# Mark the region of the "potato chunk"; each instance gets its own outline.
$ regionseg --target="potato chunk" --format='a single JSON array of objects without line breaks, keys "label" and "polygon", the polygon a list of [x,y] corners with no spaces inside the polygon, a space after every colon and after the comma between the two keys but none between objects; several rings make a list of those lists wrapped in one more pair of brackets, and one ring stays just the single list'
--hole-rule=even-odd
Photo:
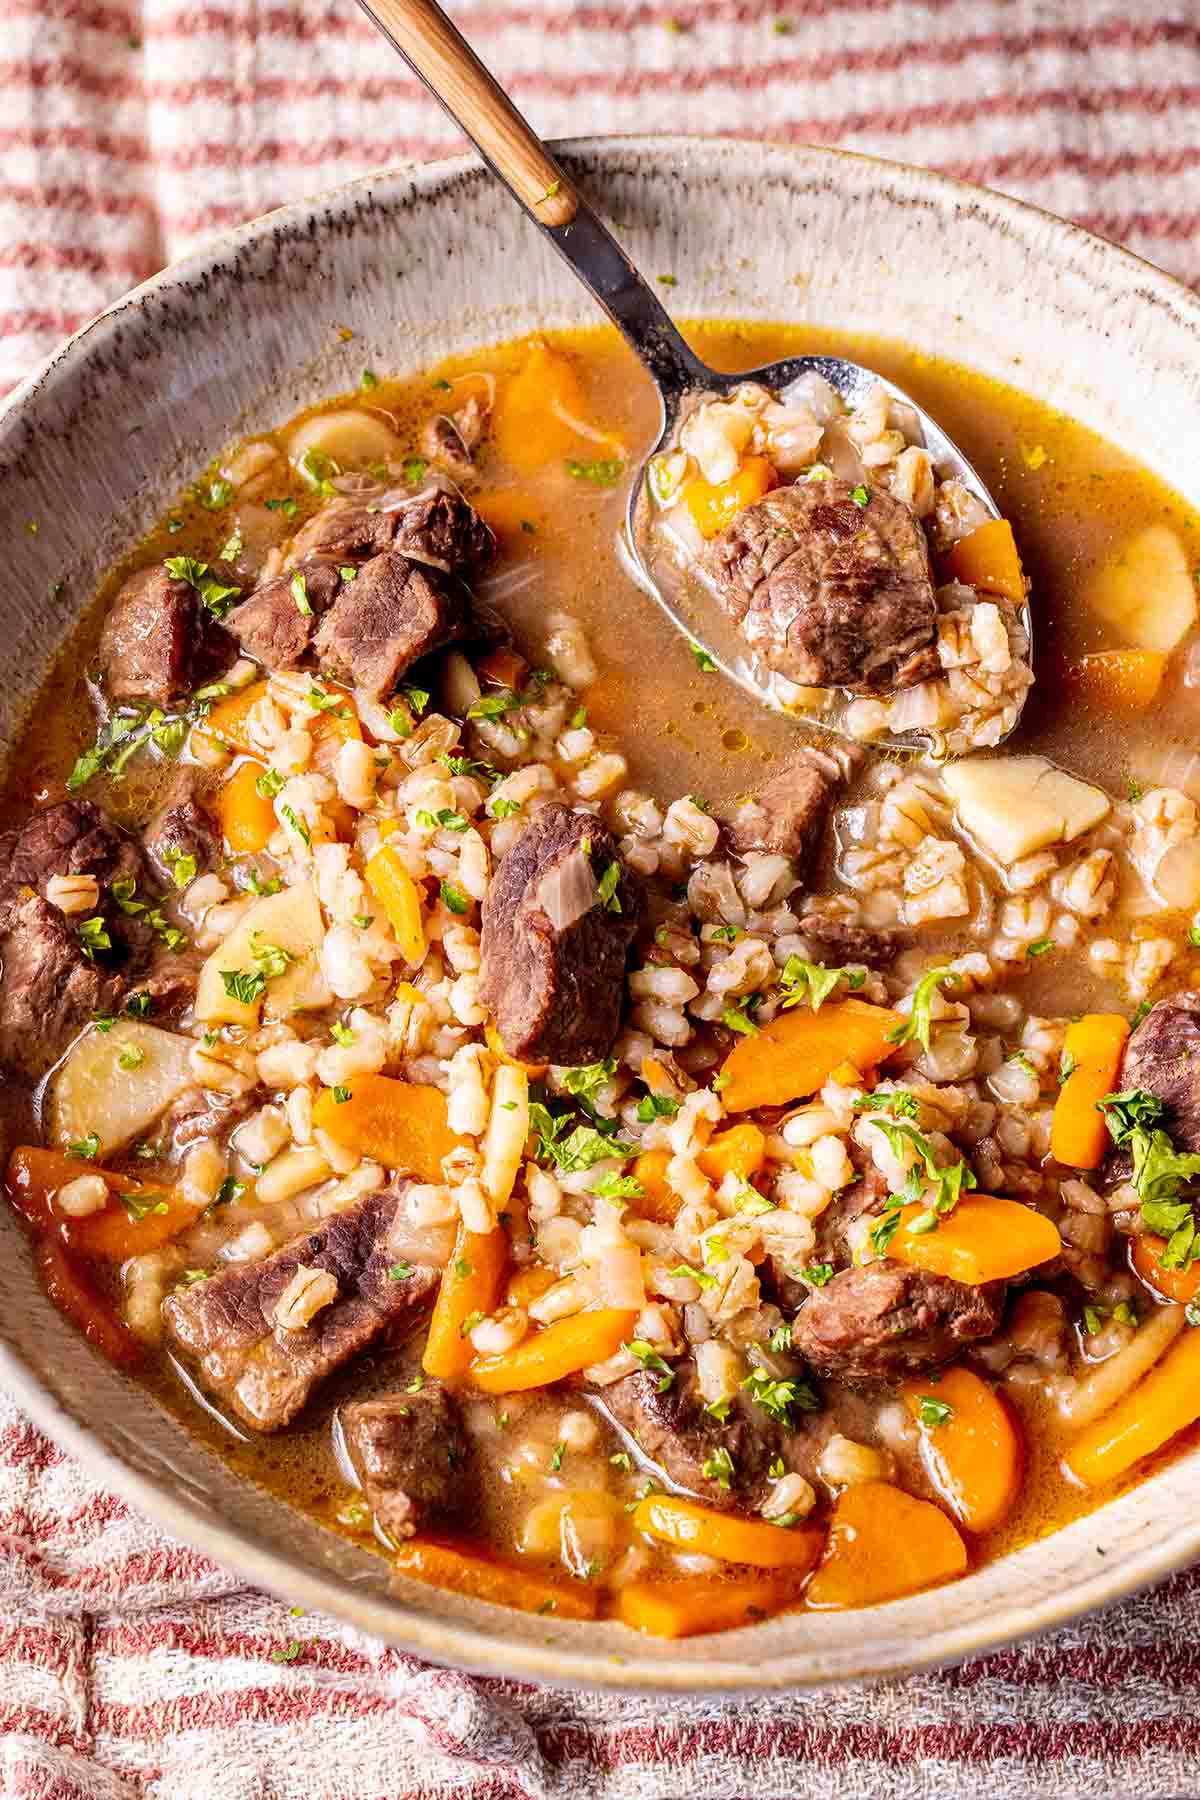
[{"label": "potato chunk", "polygon": [[1194,626],[1197,612],[1196,589],[1183,547],[1176,535],[1164,525],[1154,525],[1135,535],[1098,572],[1084,594],[1088,605],[1127,640],[1142,650],[1169,654]]},{"label": "potato chunk", "polygon": [[[195,1017],[204,1024],[231,1024],[254,1028],[262,1011],[268,1018],[285,1019],[297,1010],[328,1005],[332,997],[320,971],[318,955],[324,932],[321,910],[312,883],[306,883],[265,898],[252,907],[207,960],[200,973],[195,1004]],[[252,979],[265,951],[282,950],[290,959],[282,974],[270,976],[252,999],[244,1000],[229,991],[224,976],[241,974]]]},{"label": "potato chunk", "polygon": [[1103,791],[1068,774],[1039,756],[1001,756],[990,758],[975,757],[951,765],[944,773],[944,782],[955,803],[959,824],[1004,868],[1041,849],[1071,841],[1098,824],[1111,810],[1111,800]]},{"label": "potato chunk", "polygon": [[106,1033],[94,1027],[77,1042],[53,1080],[47,1110],[51,1138],[61,1147],[98,1138],[97,1157],[102,1158],[146,1132],[184,1091],[196,1084],[188,1062],[193,1040],[136,1020],[117,1020]]},{"label": "potato chunk", "polygon": [[[305,466],[305,458],[311,453],[330,459],[341,469],[362,467],[398,454],[401,442],[384,420],[366,411],[348,409],[319,414],[298,427],[289,437],[287,447],[289,459],[307,472],[313,469],[312,462]],[[315,472],[322,473],[319,463]]]}]

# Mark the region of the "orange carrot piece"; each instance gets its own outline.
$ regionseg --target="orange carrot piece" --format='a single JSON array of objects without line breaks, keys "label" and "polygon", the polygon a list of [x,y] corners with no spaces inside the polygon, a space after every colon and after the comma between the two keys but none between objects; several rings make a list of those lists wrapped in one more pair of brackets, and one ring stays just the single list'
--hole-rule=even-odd
[{"label": "orange carrot piece", "polygon": [[571,359],[540,340],[533,341],[517,374],[500,384],[493,416],[492,442],[501,459],[524,475],[552,462],[577,456],[592,459],[612,455],[620,449],[616,439],[607,444],[597,444],[592,436],[583,436],[572,420],[591,428],[585,391]]},{"label": "orange carrot piece", "polygon": [[941,1218],[935,1230],[915,1234],[910,1227],[927,1212],[919,1203],[903,1208],[900,1225],[887,1248],[887,1256],[910,1266],[973,1285],[1009,1278],[1044,1263],[1059,1253],[1062,1243],[1057,1229],[1050,1220],[1018,1201],[973,1193],[962,1198],[952,1213]]},{"label": "orange carrot piece", "polygon": [[1120,1015],[1087,1014],[1069,1025],[1064,1040],[1064,1064],[1071,1071],[1061,1085],[1052,1116],[1051,1153],[1057,1162],[1079,1169],[1095,1169],[1103,1160],[1110,1142],[1103,1114],[1097,1104],[1116,1087],[1124,1046],[1131,1030],[1128,1021]]},{"label": "orange carrot piece", "polygon": [[[333,765],[340,750],[347,741],[362,741],[363,735],[361,724],[349,695],[340,690],[334,690],[330,696],[337,702],[332,710],[321,713],[311,726],[310,735],[312,745],[311,766],[321,774],[332,775]],[[357,816],[351,810],[351,823],[357,825]],[[339,836],[348,835],[339,828]]]},{"label": "orange carrot piece", "polygon": [[255,704],[267,694],[268,684],[265,679],[257,681],[217,702],[209,714],[204,727],[207,732],[221,739],[235,749],[247,754],[261,754],[249,738],[247,726],[248,717]]},{"label": "orange carrot piece", "polygon": [[546,534],[551,527],[551,518],[546,501],[524,488],[504,488],[471,498],[476,509],[498,538],[503,549],[516,553],[530,554],[541,548]]},{"label": "orange carrot piece", "polygon": [[750,456],[745,459],[737,473],[728,481],[714,486],[698,475],[686,483],[680,496],[698,529],[705,538],[715,537],[748,505],[759,499],[776,484],[777,478],[773,465],[764,457]]},{"label": "orange carrot piece", "polygon": [[766,1154],[766,1138],[762,1129],[751,1121],[744,1120],[714,1135],[697,1157],[700,1168],[714,1184],[719,1184],[726,1174],[733,1174],[746,1183],[763,1168]]},{"label": "orange carrot piece", "polygon": [[531,1302],[538,1298],[557,1282],[560,1278],[554,1270],[541,1263],[529,1263],[511,1272],[505,1291],[505,1305],[517,1306],[527,1310]]},{"label": "orange carrot piece", "polygon": [[498,1558],[470,1552],[442,1542],[413,1538],[401,1545],[392,1558],[395,1573],[458,1594],[531,1613],[578,1620],[594,1620],[599,1606],[596,1591],[581,1582],[568,1584]]},{"label": "orange carrot piece", "polygon": [[870,1480],[846,1488],[835,1503],[826,1552],[805,1593],[807,1604],[815,1609],[838,1610],[877,1604],[926,1589],[965,1573],[968,1553],[956,1528],[934,1504],[912,1497],[896,1486]]},{"label": "orange carrot piece", "polygon": [[1088,1487],[1100,1486],[1121,1476],[1200,1417],[1200,1329],[1186,1329],[1133,1390],[1082,1432],[1063,1460],[1068,1471]]},{"label": "orange carrot piece", "polygon": [[999,594],[1019,604],[1025,599],[1026,587],[1020,559],[1011,525],[1006,519],[988,521],[955,544],[946,559],[947,568],[952,577],[982,591]]},{"label": "orange carrot piece", "polygon": [[[159,1248],[180,1235],[197,1218],[197,1208],[184,1201],[178,1189],[154,1187],[40,1147],[20,1146],[11,1153],[6,1176],[7,1193],[14,1208],[39,1234],[57,1236],[73,1253],[91,1260],[115,1264]],[[76,1219],[57,1211],[53,1203],[56,1192],[83,1174],[98,1174],[110,1188],[109,1204],[102,1210]],[[132,1210],[123,1203],[123,1194],[140,1203]]]},{"label": "orange carrot piece", "polygon": [[1068,668],[1068,681],[1094,706],[1130,712],[1145,712],[1158,696],[1169,658],[1164,653],[1150,650],[1121,649],[1087,654]]},{"label": "orange carrot piece", "polygon": [[422,906],[422,891],[395,848],[385,841],[374,852],[366,863],[365,872],[368,885],[385,912],[400,950],[409,965],[418,965],[424,960],[426,945]]},{"label": "orange carrot piece", "polygon": [[634,1527],[677,1550],[702,1554],[726,1561],[767,1569],[807,1573],[816,1563],[824,1542],[824,1532],[818,1527],[784,1527],[715,1510],[674,1495],[653,1494],[640,1501],[633,1515]]},{"label": "orange carrot piece", "polygon": [[1200,1295],[1200,1262],[1193,1262],[1185,1268],[1172,1269],[1164,1268],[1159,1260],[1167,1247],[1167,1240],[1156,1235],[1142,1233],[1130,1239],[1130,1262],[1141,1280],[1160,1297],[1179,1304],[1189,1305]]},{"label": "orange carrot piece", "polygon": [[323,1089],[314,1104],[314,1123],[344,1149],[355,1151],[394,1170],[415,1175],[425,1182],[443,1182],[442,1160],[466,1141],[449,1129],[445,1096],[438,1089],[377,1074],[353,1076],[348,1099],[338,1102],[332,1089]]},{"label": "orange carrot piece", "polygon": [[34,1249],[34,1261],[39,1280],[51,1302],[103,1356],[120,1369],[129,1369],[144,1360],[144,1347],[128,1329],[105,1297],[61,1243],[46,1236],[37,1242]]},{"label": "orange carrot piece", "polygon": [[259,791],[257,783],[265,771],[266,764],[252,759],[242,760],[216,794],[215,808],[225,842],[233,855],[258,853],[265,849],[278,826],[272,801]]},{"label": "orange carrot piece", "polygon": [[637,1313],[626,1309],[594,1309],[558,1320],[504,1353],[475,1360],[470,1369],[470,1379],[483,1391],[495,1394],[527,1391],[554,1383],[613,1356],[633,1332]]},{"label": "orange carrot piece", "polygon": [[728,1112],[749,1111],[809,1097],[821,1087],[834,1068],[847,1061],[862,1073],[874,1068],[895,1050],[888,1036],[904,1022],[900,1014],[892,1010],[852,998],[824,1004],[818,1013],[804,1006],[783,1012],[755,1034],[741,1038],[724,1063],[722,1073],[729,1078],[722,1096]]},{"label": "orange carrot piece", "polygon": [[509,1239],[501,1226],[483,1234],[469,1233],[460,1221],[451,1258],[444,1269],[430,1321],[422,1364],[427,1374],[443,1380],[456,1380],[467,1374],[475,1354],[468,1335],[472,1320],[495,1311],[509,1257]]},{"label": "orange carrot piece", "polygon": [[796,1584],[768,1577],[733,1579],[724,1577],[696,1578],[685,1581],[638,1580],[620,1588],[616,1615],[623,1624],[647,1635],[671,1639],[730,1630],[749,1625],[779,1613],[799,1599]]},{"label": "orange carrot piece", "polygon": [[672,1155],[667,1149],[654,1149],[640,1153],[634,1165],[633,1176],[641,1185],[642,1193],[631,1201],[631,1208],[638,1216],[668,1225],[673,1223],[684,1202],[670,1187],[665,1174]]},{"label": "orange carrot piece", "polygon": [[[1019,1491],[1023,1468],[1023,1446],[1016,1418],[1004,1398],[967,1368],[957,1367],[944,1370],[937,1379],[913,1377],[902,1384],[901,1395],[919,1430],[922,1462],[933,1486],[960,1524],[979,1534],[993,1529],[1009,1514]],[[949,1417],[938,1419],[937,1410],[941,1405],[950,1408]]]}]

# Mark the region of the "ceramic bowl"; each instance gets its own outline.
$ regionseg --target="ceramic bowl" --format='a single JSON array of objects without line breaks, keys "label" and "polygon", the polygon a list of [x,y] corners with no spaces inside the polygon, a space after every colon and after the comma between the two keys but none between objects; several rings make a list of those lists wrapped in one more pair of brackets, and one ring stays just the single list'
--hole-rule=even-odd
[{"label": "ceramic bowl", "polygon": [[[181,261],[83,329],[9,400],[0,417],[0,529],[9,571],[0,596],[0,751],[9,747],[31,696],[107,564],[150,525],[176,491],[238,432],[273,426],[321,396],[353,387],[364,364],[403,372],[445,354],[540,327],[590,322],[593,305],[478,164],[463,159],[378,175],[265,217]],[[1200,299],[1119,249],[1018,203],[905,167],[839,153],[705,139],[575,141],[560,148],[567,170],[594,195],[644,269],[674,271],[673,308],[681,315],[807,321],[891,335],[1037,393],[1124,447],[1200,505]],[[680,1645],[639,1639],[616,1625],[583,1626],[489,1608],[416,1586],[389,1594],[385,1562],[326,1533],[231,1473],[87,1348],[38,1291],[23,1238],[0,1208],[0,1380],[54,1438],[163,1528],[294,1604],[328,1611],[424,1658],[524,1679],[667,1691],[750,1690],[881,1676],[978,1652],[1106,1603],[1200,1555],[1194,1453],[1086,1519],[952,1586],[862,1613],[790,1617]]]}]

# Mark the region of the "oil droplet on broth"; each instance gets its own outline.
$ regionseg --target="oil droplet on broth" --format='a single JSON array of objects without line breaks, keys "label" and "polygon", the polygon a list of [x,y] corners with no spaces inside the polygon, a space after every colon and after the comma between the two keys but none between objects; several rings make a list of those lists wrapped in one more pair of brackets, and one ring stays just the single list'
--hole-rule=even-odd
[{"label": "oil droplet on broth", "polygon": [[746,733],[740,728],[734,727],[723,732],[721,741],[724,748],[730,751],[743,751],[749,748],[750,741]]}]

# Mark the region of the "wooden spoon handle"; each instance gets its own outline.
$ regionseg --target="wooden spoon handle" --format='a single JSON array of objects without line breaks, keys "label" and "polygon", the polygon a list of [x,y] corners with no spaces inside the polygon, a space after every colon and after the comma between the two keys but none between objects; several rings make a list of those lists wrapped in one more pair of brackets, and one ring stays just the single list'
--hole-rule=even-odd
[{"label": "wooden spoon handle", "polygon": [[578,199],[564,173],[435,0],[358,0],[361,7],[390,40],[539,223],[554,228],[570,224],[578,209]]}]

